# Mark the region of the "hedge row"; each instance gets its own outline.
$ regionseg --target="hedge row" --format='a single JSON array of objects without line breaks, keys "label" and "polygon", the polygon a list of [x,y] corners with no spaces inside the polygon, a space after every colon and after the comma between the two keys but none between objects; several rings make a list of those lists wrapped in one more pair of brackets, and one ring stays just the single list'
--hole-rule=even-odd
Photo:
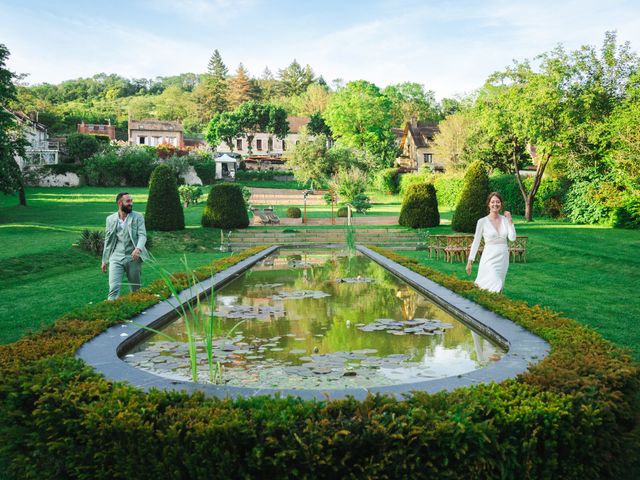
[{"label": "hedge row", "polygon": [[[632,478],[638,436],[637,402],[639,389],[639,369],[624,352],[588,329],[549,310],[477,290],[472,283],[447,276],[385,250],[381,253],[512,319],[547,339],[553,347],[550,355],[517,379],[432,395],[419,392],[401,401],[378,395],[365,400],[309,401],[263,397],[231,400],[204,399],[202,395],[153,391],[147,394],[128,385],[105,380],[72,356],[81,344],[109,326],[144,310],[169,292],[157,283],[114,301],[86,307],[64,317],[52,327],[0,349],[0,453],[11,478],[154,479],[177,478],[454,478],[564,478]],[[218,261],[197,273],[206,276],[249,255],[256,251]],[[174,277],[179,284],[186,285],[186,274]]]},{"label": "hedge row", "polygon": [[[434,174],[426,173],[402,174],[400,181],[400,192],[403,196],[410,185],[422,183],[433,183],[436,188],[439,206],[453,208],[458,204],[464,185],[464,177],[460,174]],[[570,185],[567,178],[543,178],[534,203],[534,216],[546,216],[557,218],[563,215],[568,190]],[[489,176],[490,191],[499,191],[504,200],[504,209],[518,215],[524,215],[525,204],[514,175],[501,174]],[[526,177],[523,181],[528,190],[532,184],[532,177]]]}]

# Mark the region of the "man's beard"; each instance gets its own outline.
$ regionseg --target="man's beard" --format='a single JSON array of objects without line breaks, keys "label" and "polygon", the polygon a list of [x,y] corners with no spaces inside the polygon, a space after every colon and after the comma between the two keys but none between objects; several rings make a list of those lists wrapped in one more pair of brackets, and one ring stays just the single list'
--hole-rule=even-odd
[{"label": "man's beard", "polygon": [[121,209],[123,212],[128,214],[131,213],[133,208],[132,205],[123,205],[122,204]]}]

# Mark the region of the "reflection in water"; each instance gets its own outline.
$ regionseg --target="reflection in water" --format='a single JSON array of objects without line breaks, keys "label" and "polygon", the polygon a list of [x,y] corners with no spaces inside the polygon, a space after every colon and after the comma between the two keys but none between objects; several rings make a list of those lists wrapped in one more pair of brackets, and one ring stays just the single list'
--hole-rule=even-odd
[{"label": "reflection in water", "polygon": [[[501,349],[474,332],[409,286],[363,255],[347,255],[338,250],[311,250],[281,250],[256,265],[216,293],[214,319],[217,336],[214,346],[214,356],[224,367],[224,381],[231,385],[257,387],[296,388],[341,388],[392,385],[455,375],[479,368],[503,355]],[[125,360],[139,367],[170,378],[190,380],[187,343],[171,343],[161,336],[154,336],[131,351]],[[186,342],[185,323],[189,318],[179,318],[163,330],[169,335]],[[206,382],[206,354],[203,347],[199,352],[202,380]],[[227,339],[226,334],[240,321],[244,321]],[[203,302],[203,310],[207,313],[207,302]]]}]

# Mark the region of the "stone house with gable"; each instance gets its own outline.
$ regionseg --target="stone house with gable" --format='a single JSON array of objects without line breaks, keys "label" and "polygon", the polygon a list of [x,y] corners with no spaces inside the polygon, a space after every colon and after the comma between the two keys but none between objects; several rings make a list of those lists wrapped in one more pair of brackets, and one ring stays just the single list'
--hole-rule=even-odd
[{"label": "stone house with gable", "polygon": [[60,147],[59,142],[50,140],[46,126],[40,123],[35,119],[20,111],[12,112],[21,128],[28,143],[25,149],[26,158],[16,157],[16,161],[21,170],[28,166],[43,165],[51,165],[59,163],[59,155]]},{"label": "stone house with gable", "polygon": [[444,166],[438,159],[433,148],[433,141],[435,134],[439,131],[437,122],[419,122],[414,118],[407,122],[400,138],[400,155],[396,160],[397,166],[412,170],[418,171],[425,166],[433,171],[444,171]]}]

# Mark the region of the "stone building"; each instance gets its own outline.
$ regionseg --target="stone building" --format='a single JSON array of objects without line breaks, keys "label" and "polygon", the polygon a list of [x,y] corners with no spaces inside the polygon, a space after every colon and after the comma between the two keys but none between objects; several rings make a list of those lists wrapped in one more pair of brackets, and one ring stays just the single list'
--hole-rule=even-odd
[{"label": "stone building", "polygon": [[77,133],[89,135],[103,136],[107,136],[111,140],[116,140],[116,135],[115,126],[110,124],[110,123],[106,125],[102,124],[87,124],[83,122],[77,125]]},{"label": "stone building", "polygon": [[184,149],[183,127],[181,121],[166,121],[154,119],[134,120],[130,119],[128,123],[128,143],[135,145],[142,145],[157,146],[161,144],[170,144],[177,148]]}]

